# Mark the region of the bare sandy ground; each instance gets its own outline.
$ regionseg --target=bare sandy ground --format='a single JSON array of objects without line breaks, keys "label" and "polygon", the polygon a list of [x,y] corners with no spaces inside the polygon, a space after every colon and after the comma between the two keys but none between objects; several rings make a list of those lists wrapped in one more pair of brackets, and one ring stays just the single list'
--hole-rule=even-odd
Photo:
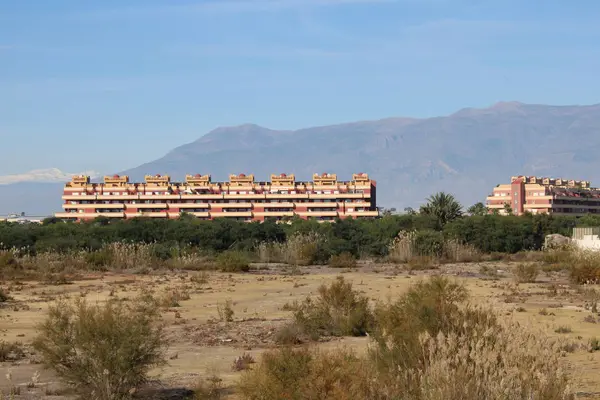
[{"label": "bare sandy ground", "polygon": [[[209,273],[207,284],[197,284],[190,279],[194,273],[168,273],[161,275],[108,274],[85,277],[68,285],[50,286],[28,281],[19,285],[9,282],[2,283],[14,300],[0,308],[0,340],[21,342],[28,345],[36,335],[36,327],[44,318],[48,305],[60,297],[74,298],[84,296],[89,302],[104,301],[108,298],[133,298],[144,289],[153,291],[158,296],[174,288],[187,292],[191,299],[180,302],[180,306],[164,309],[162,313],[170,341],[167,366],[152,372],[152,388],[163,388],[163,398],[180,398],[184,388],[192,389],[202,377],[217,374],[232,392],[227,398],[236,399],[233,387],[242,372],[234,372],[231,367],[235,358],[248,352],[258,361],[262,352],[274,346],[273,337],[276,329],[291,319],[291,312],[282,310],[285,304],[316,294],[319,285],[330,282],[341,274],[374,301],[392,301],[425,275],[440,274],[451,276],[463,282],[470,291],[472,304],[488,304],[507,318],[512,318],[529,327],[576,344],[574,352],[565,352],[563,360],[576,379],[576,389],[587,398],[600,398],[600,365],[597,360],[599,353],[588,353],[586,344],[591,337],[600,336],[600,331],[597,316],[585,318],[592,315],[586,295],[570,285],[564,276],[557,274],[550,276],[542,274],[534,284],[515,284],[509,272],[511,265],[504,263],[488,263],[491,268],[499,271],[499,279],[491,280],[479,273],[481,263],[445,265],[438,270],[410,274],[398,267],[369,264],[350,271],[316,267],[302,268],[303,275],[287,275],[279,268],[246,274]],[[44,398],[67,399],[72,398],[52,373],[42,368],[34,354],[20,361],[0,363],[0,391],[6,393],[14,385],[20,386],[21,394],[15,398]],[[316,345],[323,348],[348,346],[360,352],[367,348],[367,338],[345,338]],[[234,314],[234,322],[219,322],[218,305],[230,300]],[[37,370],[41,375],[36,388],[28,388],[27,384]],[[562,334],[554,332],[558,326],[568,326],[572,332]],[[11,381],[5,376],[10,369]],[[57,392],[60,396],[47,396]]]}]

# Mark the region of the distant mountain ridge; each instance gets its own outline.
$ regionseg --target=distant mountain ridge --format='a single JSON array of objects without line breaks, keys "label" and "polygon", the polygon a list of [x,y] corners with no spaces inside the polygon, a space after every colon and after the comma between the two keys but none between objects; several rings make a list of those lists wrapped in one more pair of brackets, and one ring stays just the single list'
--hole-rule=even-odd
[{"label": "distant mountain ridge", "polygon": [[[484,109],[466,108],[447,116],[423,119],[392,118],[294,130],[274,130],[251,124],[218,128],[190,143],[175,148],[161,158],[120,173],[129,174],[132,180],[141,180],[147,174],[167,174],[182,180],[187,173],[210,173],[215,180],[226,180],[230,173],[254,173],[258,180],[268,180],[271,173],[295,173],[298,179],[309,180],[314,172],[336,172],[340,179],[349,179],[352,173],[365,172],[378,181],[378,202],[380,206],[402,208],[408,206],[417,207],[427,196],[441,190],[454,193],[465,206],[484,199],[496,184],[509,181],[511,175],[519,174],[553,176],[600,181],[600,104],[585,106],[556,106],[525,104],[517,102],[501,102]],[[60,208],[60,190],[45,198],[54,211]],[[7,198],[3,189],[13,185],[0,186],[0,211],[6,208]]]}]

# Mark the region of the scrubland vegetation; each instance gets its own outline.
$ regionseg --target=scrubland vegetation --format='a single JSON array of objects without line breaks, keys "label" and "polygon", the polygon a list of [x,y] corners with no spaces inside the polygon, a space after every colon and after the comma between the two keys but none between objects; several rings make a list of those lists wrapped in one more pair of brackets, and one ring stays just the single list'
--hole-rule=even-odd
[{"label": "scrubland vegetation", "polygon": [[[203,374],[177,398],[270,400],[291,399],[390,399],[423,400],[460,399],[575,399],[578,376],[564,360],[571,353],[591,356],[600,349],[596,335],[582,334],[599,322],[600,292],[595,287],[600,278],[600,253],[574,250],[568,246],[542,251],[545,235],[552,233],[568,234],[575,225],[600,225],[593,216],[580,219],[546,216],[463,215],[446,196],[437,196],[419,213],[388,215],[376,220],[340,220],[328,225],[296,219],[280,225],[270,220],[262,224],[224,220],[202,221],[186,216],[178,220],[152,220],[110,221],[103,219],[78,224],[49,220],[38,226],[0,223],[0,316],[5,321],[41,302],[49,302],[33,338],[0,340],[0,362],[18,366],[21,359],[44,364],[77,396],[93,399],[149,398],[143,390],[155,376],[155,368],[177,362],[179,355],[168,352],[172,343],[198,343],[191,358],[202,359],[209,346],[226,346],[240,338],[235,357],[227,360],[227,370],[236,377],[224,379],[214,372]],[[20,391],[39,386],[38,374],[25,386],[14,385],[8,373],[9,389],[0,392],[19,399]],[[90,297],[85,278],[110,287],[102,297]],[[267,298],[278,299],[277,318],[257,312],[267,305]],[[544,331],[521,323],[532,316],[549,321]],[[363,341],[362,347],[322,346],[351,338]],[[469,290],[485,287],[476,301],[463,282],[471,278]],[[561,314],[567,301],[579,324]],[[247,298],[234,293],[245,291],[248,282],[258,285]],[[480,302],[492,289],[499,302]],[[185,305],[199,296],[206,296],[193,309]],[[106,276],[116,276],[114,285],[102,282]],[[309,276],[316,275],[311,288],[304,288]],[[253,329],[260,338],[246,338]],[[193,311],[203,319],[185,317]],[[449,205],[441,210],[433,206],[437,203]],[[377,289],[368,287],[377,279]],[[458,275],[462,280],[442,275]]]}]

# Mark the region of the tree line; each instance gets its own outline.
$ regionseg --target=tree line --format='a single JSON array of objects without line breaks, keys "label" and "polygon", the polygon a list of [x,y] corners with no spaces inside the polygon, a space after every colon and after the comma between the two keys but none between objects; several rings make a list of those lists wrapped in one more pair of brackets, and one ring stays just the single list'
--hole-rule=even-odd
[{"label": "tree line", "polygon": [[513,253],[525,250],[537,250],[541,248],[546,234],[557,233],[569,236],[574,226],[600,226],[600,217],[592,215],[580,218],[546,215],[500,216],[487,214],[481,204],[470,207],[466,213],[452,195],[439,193],[429,198],[420,210],[399,215],[386,214],[376,219],[350,219],[338,220],[333,223],[319,223],[313,220],[292,219],[286,223],[277,223],[273,220],[267,220],[263,223],[254,222],[250,223],[226,219],[200,220],[188,215],[175,219],[136,218],[131,220],[110,220],[102,217],[92,221],[79,223],[66,223],[51,217],[40,224],[0,223],[0,248],[5,250],[15,248],[31,254],[48,251],[63,252],[83,250],[92,251],[100,249],[104,244],[116,242],[153,243],[166,247],[185,246],[217,253],[230,249],[253,250],[261,242],[283,242],[294,234],[316,234],[325,239],[327,256],[349,253],[357,257],[382,257],[387,255],[390,242],[402,231],[412,231],[432,242],[454,239],[473,246],[483,252],[498,252]]}]

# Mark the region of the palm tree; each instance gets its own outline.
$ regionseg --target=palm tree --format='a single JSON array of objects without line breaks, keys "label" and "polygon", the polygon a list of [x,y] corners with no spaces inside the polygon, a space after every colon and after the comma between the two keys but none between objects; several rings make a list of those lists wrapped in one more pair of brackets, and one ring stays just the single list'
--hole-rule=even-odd
[{"label": "palm tree", "polygon": [[482,216],[487,214],[488,213],[488,209],[483,202],[478,202],[467,209],[467,213],[473,216]]},{"label": "palm tree", "polygon": [[434,216],[437,221],[437,228],[441,229],[448,223],[462,216],[462,205],[457,201],[453,195],[444,192],[440,192],[435,194],[427,199],[427,204],[421,206],[420,211],[421,214]]}]

